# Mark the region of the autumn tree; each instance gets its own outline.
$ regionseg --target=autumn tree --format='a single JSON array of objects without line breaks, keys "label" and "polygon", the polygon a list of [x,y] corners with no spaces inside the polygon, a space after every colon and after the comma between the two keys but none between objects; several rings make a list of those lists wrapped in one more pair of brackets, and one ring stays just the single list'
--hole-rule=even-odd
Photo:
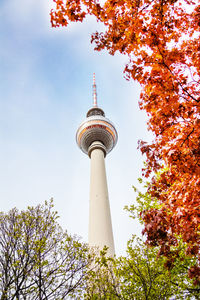
[{"label": "autumn tree", "polygon": [[[154,133],[154,140],[149,144],[142,141],[138,144],[141,151],[146,154],[146,167],[143,171],[144,175],[151,178],[149,189],[151,196],[157,198],[160,204],[159,208],[150,209],[142,214],[145,224],[144,232],[147,236],[148,244],[161,246],[164,255],[170,255],[171,248],[177,244],[177,236],[181,236],[183,240],[187,245],[186,251],[188,255],[195,256],[200,255],[200,207],[199,203],[200,195],[200,98],[199,94],[200,72],[200,5],[198,0],[107,0],[99,2],[98,0],[54,0],[56,7],[51,13],[51,22],[53,27],[66,26],[71,22],[83,21],[88,14],[96,17],[97,21],[102,22],[105,26],[104,32],[94,32],[91,41],[95,43],[95,50],[99,51],[106,48],[112,56],[118,51],[127,57],[129,61],[125,67],[125,75],[127,79],[131,78],[139,82],[142,88],[139,104],[141,109],[145,110],[149,118],[148,123],[148,129]],[[200,281],[200,260],[194,269],[190,269],[190,276],[195,278],[197,283]]]},{"label": "autumn tree", "polygon": [[89,262],[88,255],[88,249],[85,244],[81,244],[78,238],[68,235],[59,225],[57,221],[58,215],[53,209],[53,202],[43,204],[35,207],[29,207],[24,211],[19,211],[15,208],[7,213],[0,213],[0,299],[18,299],[28,299],[32,300],[37,299],[66,299],[66,297],[76,297],[85,284],[85,276],[87,272]]}]

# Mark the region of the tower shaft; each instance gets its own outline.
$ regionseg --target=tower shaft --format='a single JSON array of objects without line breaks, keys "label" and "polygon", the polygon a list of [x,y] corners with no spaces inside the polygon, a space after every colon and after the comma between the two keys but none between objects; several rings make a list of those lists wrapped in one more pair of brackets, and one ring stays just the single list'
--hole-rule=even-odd
[{"label": "tower shaft", "polygon": [[114,256],[115,251],[114,248],[114,242],[113,235],[111,218],[109,201],[107,183],[105,165],[105,161],[104,157],[106,152],[105,146],[101,142],[97,141],[93,142],[88,151],[91,159],[91,166],[90,189],[90,208],[89,215],[89,246],[92,247],[97,246],[101,251],[105,245],[106,246],[109,247],[107,254],[109,256]]}]

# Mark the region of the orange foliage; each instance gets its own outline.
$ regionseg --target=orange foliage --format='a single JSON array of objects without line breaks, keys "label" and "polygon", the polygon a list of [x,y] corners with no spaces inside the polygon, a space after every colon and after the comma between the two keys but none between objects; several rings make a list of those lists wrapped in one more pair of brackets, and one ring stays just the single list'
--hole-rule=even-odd
[{"label": "orange foliage", "polygon": [[[200,97],[199,93],[200,75],[200,36],[199,32],[200,20],[200,6],[198,1],[186,0],[107,0],[101,5],[97,0],[54,0],[57,5],[56,9],[51,11],[51,22],[53,27],[60,26],[65,26],[71,21],[83,21],[87,14],[96,16],[97,20],[105,24],[105,32],[97,32],[92,35],[92,41],[96,44],[95,49],[99,51],[106,48],[113,56],[116,51],[129,56],[129,62],[124,69],[127,79],[132,78],[140,83],[142,87],[142,91],[139,103],[141,108],[145,110],[149,116],[148,127],[155,135],[153,142],[149,145],[142,141],[138,144],[141,150],[147,157],[147,167],[143,173],[147,177],[160,171],[160,176],[152,176],[151,185],[149,191],[153,197],[157,197],[163,208],[142,212],[145,223],[144,231],[150,244],[161,246],[161,254],[170,255],[170,246],[176,244],[176,235],[181,236],[184,242],[188,244],[187,254],[196,256],[200,255]],[[197,265],[189,274],[193,279],[195,273],[200,282],[200,269]]]}]

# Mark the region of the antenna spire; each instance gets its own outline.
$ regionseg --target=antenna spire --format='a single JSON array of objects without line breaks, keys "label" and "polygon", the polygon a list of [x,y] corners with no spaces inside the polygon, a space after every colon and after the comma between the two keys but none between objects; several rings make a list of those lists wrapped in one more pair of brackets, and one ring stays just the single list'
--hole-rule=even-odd
[{"label": "antenna spire", "polygon": [[93,107],[97,107],[97,97],[96,84],[95,77],[95,73],[93,73]]}]

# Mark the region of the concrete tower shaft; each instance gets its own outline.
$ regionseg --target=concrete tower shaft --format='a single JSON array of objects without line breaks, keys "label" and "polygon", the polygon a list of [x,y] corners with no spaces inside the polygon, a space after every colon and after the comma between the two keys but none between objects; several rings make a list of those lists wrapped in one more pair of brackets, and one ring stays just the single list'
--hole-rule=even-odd
[{"label": "concrete tower shaft", "polygon": [[94,142],[91,147],[94,149],[91,152],[90,192],[89,217],[89,246],[92,247],[98,246],[97,247],[102,250],[105,245],[108,247],[108,256],[114,256],[115,252],[111,218],[108,191],[106,174],[104,154],[105,155],[104,145],[100,142]]},{"label": "concrete tower shaft", "polygon": [[90,195],[89,229],[89,246],[95,246],[101,249],[106,245],[108,248],[108,256],[113,256],[115,252],[114,249],[114,242],[112,228],[110,209],[105,166],[105,157],[115,146],[118,138],[116,129],[110,120],[106,118],[103,110],[97,106],[97,98],[95,76],[93,76],[93,106],[87,113],[86,118],[80,125],[76,134],[76,140],[78,145],[83,152],[89,155],[91,159]]}]

